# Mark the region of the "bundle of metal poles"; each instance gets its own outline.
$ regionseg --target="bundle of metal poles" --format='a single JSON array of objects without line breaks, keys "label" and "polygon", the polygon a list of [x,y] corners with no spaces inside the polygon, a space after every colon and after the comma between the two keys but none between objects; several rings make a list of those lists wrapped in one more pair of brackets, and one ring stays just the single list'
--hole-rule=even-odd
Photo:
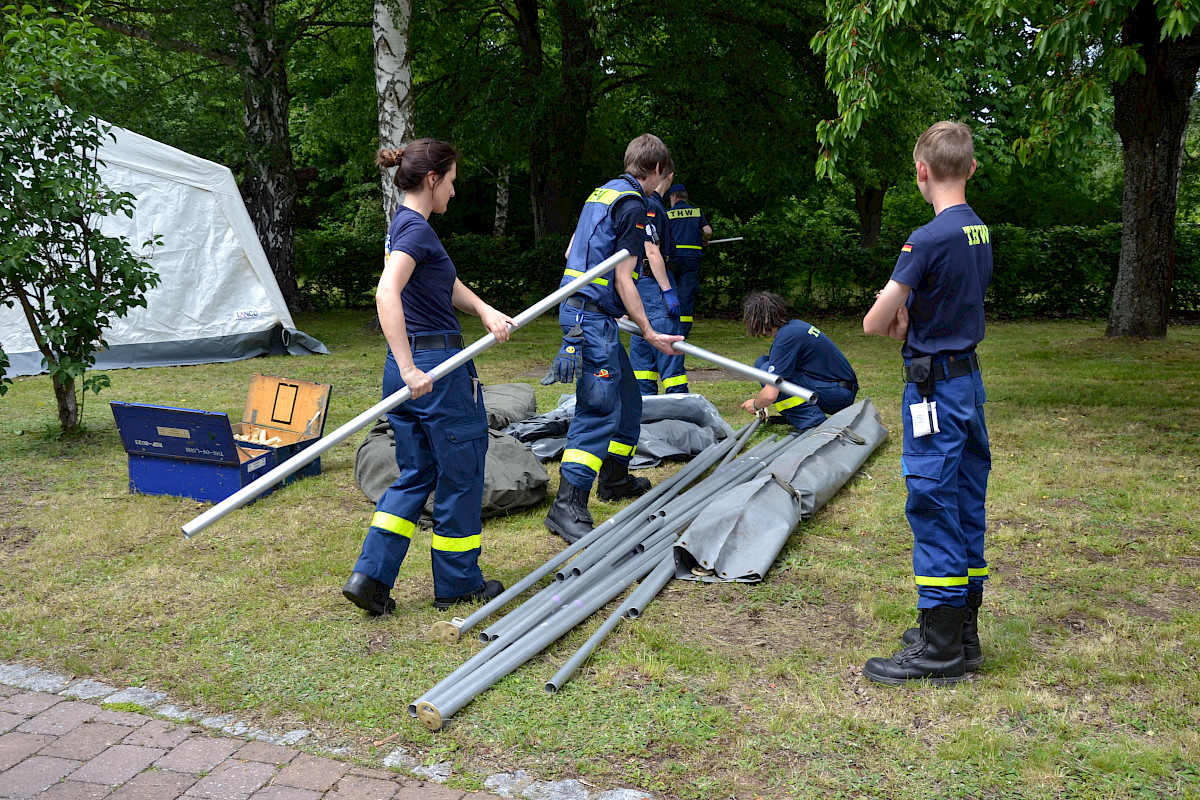
[{"label": "bundle of metal poles", "polygon": [[789,437],[778,440],[773,435],[738,456],[759,423],[757,419],[726,439],[707,448],[677,473],[609,519],[469,617],[435,625],[434,637],[453,641],[553,572],[554,580],[477,635],[487,646],[410,704],[409,711],[424,726],[434,731],[472,700],[614,600],[637,581],[641,583],[546,685],[547,692],[557,692],[622,618],[636,618],[674,575],[674,558],[672,550],[679,537],[716,495],[749,480],[800,439]]}]

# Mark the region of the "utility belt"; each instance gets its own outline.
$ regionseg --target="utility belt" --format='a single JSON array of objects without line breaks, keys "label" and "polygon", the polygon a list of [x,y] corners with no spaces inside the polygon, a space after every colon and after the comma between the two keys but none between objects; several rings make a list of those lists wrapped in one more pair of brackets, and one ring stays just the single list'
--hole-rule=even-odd
[{"label": "utility belt", "polygon": [[933,356],[914,357],[910,359],[910,363],[904,366],[904,377],[906,382],[916,384],[921,397],[932,397],[935,382],[969,375],[981,369],[977,354],[972,351],[945,358],[945,363],[934,363]]},{"label": "utility belt", "polygon": [[598,304],[579,295],[573,295],[564,301],[566,305],[589,312],[602,314],[611,315]]},{"label": "utility belt", "polygon": [[464,341],[461,334],[445,333],[437,334],[410,334],[408,338],[411,350],[433,350],[464,349]]}]

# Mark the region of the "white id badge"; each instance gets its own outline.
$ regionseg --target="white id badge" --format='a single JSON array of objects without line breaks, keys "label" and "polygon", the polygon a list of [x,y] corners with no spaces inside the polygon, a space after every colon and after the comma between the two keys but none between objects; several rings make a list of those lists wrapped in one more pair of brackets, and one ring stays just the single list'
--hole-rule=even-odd
[{"label": "white id badge", "polygon": [[913,436],[916,438],[940,432],[937,421],[936,402],[923,401],[909,405],[913,423]]}]

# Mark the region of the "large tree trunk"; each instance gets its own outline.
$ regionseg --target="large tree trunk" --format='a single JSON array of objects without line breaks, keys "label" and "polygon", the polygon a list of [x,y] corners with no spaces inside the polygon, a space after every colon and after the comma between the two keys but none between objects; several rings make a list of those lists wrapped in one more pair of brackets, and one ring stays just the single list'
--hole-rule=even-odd
[{"label": "large tree trunk", "polygon": [[1124,83],[1113,85],[1116,129],[1122,140],[1124,164],[1123,223],[1119,266],[1106,336],[1113,337],[1161,338],[1166,336],[1174,271],[1175,223],[1183,141],[1200,61],[1200,46],[1194,36],[1179,40],[1159,40],[1161,27],[1152,0],[1141,0],[1126,20],[1122,33],[1123,44],[1138,45],[1147,67],[1144,74],[1134,71]]},{"label": "large tree trunk", "polygon": [[275,0],[243,0],[232,5],[238,20],[237,35],[241,50],[241,74],[245,105],[246,143],[246,173],[240,189],[249,214],[256,224],[257,232],[287,305],[294,311],[308,307],[298,292],[294,261],[295,206],[298,192],[289,135],[289,94],[284,52],[276,38],[275,21]]},{"label": "large tree trunk", "polygon": [[[374,35],[374,65],[378,107],[380,148],[394,149],[413,138],[413,107],[411,58],[408,43],[412,12],[412,0],[375,0],[373,29]],[[391,171],[381,168],[384,218],[390,221],[403,199],[403,193],[393,184]]]},{"label": "large tree trunk", "polygon": [[868,248],[876,245],[880,236],[883,202],[889,184],[885,181],[882,187],[862,186],[855,185],[855,202],[860,221],[860,245]]},{"label": "large tree trunk", "polygon": [[[535,102],[530,150],[530,191],[536,240],[553,233],[571,233],[572,197],[575,190],[586,137],[588,114],[594,102],[594,81],[599,52],[595,42],[595,20],[589,13],[585,0],[559,0],[557,9],[562,36],[562,65],[555,98],[549,102]],[[542,70],[541,39],[536,17],[537,3],[518,2],[521,44],[525,54],[524,67],[531,93],[536,93]]]}]

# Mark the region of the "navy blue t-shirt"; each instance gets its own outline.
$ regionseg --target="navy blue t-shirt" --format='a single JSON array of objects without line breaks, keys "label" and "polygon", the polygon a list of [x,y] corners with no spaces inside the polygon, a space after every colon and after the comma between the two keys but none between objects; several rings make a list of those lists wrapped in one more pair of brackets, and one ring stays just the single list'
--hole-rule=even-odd
[{"label": "navy blue t-shirt", "polygon": [[417,264],[401,295],[407,333],[412,334],[427,332],[450,331],[462,332],[452,304],[452,293],[456,278],[456,270],[438,237],[426,219],[419,212],[402,205],[393,217],[385,243],[385,258],[397,250],[409,254]]},{"label": "navy blue t-shirt", "polygon": [[993,260],[989,231],[968,204],[960,204],[945,209],[930,222],[913,233],[902,248],[891,278],[913,289],[908,301],[909,329],[903,349],[904,357],[958,353],[971,350],[985,337],[984,297],[992,276]]},{"label": "navy blue t-shirt", "polygon": [[857,383],[856,375],[848,360],[836,345],[817,328],[802,320],[792,319],[777,331],[768,356],[767,371],[783,376],[785,380],[802,385],[811,385],[812,380],[827,382],[847,381]]}]

